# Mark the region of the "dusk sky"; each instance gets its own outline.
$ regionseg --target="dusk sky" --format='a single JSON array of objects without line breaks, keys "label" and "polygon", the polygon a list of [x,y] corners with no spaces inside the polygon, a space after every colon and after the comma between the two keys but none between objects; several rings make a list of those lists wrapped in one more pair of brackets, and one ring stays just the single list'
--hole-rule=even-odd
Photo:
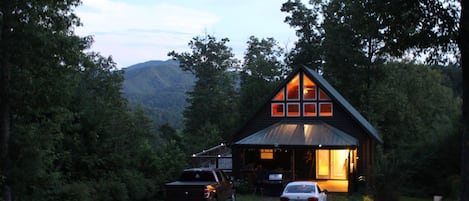
[{"label": "dusk sky", "polygon": [[76,9],[76,13],[80,18],[83,26],[76,29],[76,33],[81,36],[92,35],[95,41],[90,51],[98,51],[104,56],[112,56],[118,67],[121,68],[150,60],[164,60],[169,59],[167,53],[173,50],[177,52],[186,52],[190,51],[187,44],[194,37],[209,34],[219,39],[226,37],[230,39],[228,46],[232,48],[237,58],[243,58],[249,36],[253,35],[259,38],[273,37],[278,41],[280,46],[289,49],[293,47],[296,37],[293,29],[283,22],[286,14],[280,11],[281,5],[287,0],[238,0],[234,1],[222,0],[131,0],[83,0],[83,4]]}]

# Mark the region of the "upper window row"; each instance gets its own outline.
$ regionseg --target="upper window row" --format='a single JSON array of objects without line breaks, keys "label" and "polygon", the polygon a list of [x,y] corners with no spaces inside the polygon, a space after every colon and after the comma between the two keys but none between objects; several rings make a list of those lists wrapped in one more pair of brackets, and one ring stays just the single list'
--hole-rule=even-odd
[{"label": "upper window row", "polygon": [[[299,73],[289,82],[285,88],[282,88],[272,100],[271,107],[271,115],[275,117],[279,117],[288,116],[294,117],[303,116],[333,116],[333,105],[328,95],[310,79],[307,75]],[[300,104],[301,101],[304,104]]]},{"label": "upper window row", "polygon": [[[303,101],[304,100],[317,100],[319,95],[319,100],[330,100],[329,96],[321,89],[319,87],[319,91],[317,86],[308,76],[304,75],[303,76],[303,87],[300,87],[299,80],[300,82],[299,75],[296,75],[287,85],[287,94],[286,99],[289,100],[300,100],[300,94],[302,88]],[[285,100],[284,89],[283,89],[274,97],[273,101],[281,101]]]}]

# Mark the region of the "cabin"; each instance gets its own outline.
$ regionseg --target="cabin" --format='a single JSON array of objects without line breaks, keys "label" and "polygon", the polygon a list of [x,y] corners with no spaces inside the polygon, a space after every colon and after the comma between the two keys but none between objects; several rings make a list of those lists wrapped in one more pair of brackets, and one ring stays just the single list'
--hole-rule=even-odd
[{"label": "cabin", "polygon": [[359,186],[364,184],[374,165],[375,149],[377,144],[384,142],[375,128],[320,75],[315,70],[302,66],[295,69],[286,79],[272,94],[266,102],[243,127],[234,134],[231,144],[233,176],[237,179],[245,181],[250,185],[275,186],[281,186],[292,180],[313,180],[318,182],[322,188],[332,192],[350,192],[357,191]]}]

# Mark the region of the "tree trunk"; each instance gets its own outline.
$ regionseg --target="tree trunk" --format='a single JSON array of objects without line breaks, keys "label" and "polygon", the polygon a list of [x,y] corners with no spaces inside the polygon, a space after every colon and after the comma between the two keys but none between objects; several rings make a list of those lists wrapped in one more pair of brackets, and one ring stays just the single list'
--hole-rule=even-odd
[{"label": "tree trunk", "polygon": [[461,17],[460,22],[459,43],[459,47],[461,54],[461,62],[463,77],[463,130],[462,151],[461,174],[462,179],[461,188],[461,201],[469,201],[469,54],[469,41],[467,36],[469,36],[469,16],[468,9],[465,4],[465,0],[461,0]]}]

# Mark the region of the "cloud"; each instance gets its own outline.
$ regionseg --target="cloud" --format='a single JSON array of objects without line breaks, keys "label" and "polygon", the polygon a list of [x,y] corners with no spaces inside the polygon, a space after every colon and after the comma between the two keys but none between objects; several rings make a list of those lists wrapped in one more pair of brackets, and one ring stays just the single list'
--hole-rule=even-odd
[{"label": "cloud", "polygon": [[124,2],[117,2],[109,0],[83,0],[83,5],[76,9],[76,14],[80,17],[83,27],[76,28],[76,33],[81,36],[92,35],[95,40],[92,49],[99,52],[104,56],[112,55],[119,67],[125,67],[135,63],[135,61],[144,61],[157,58],[165,58],[169,48],[174,47],[184,49],[193,36],[200,35],[206,28],[211,26],[219,21],[219,17],[209,13],[166,3],[140,4],[132,4]]}]

